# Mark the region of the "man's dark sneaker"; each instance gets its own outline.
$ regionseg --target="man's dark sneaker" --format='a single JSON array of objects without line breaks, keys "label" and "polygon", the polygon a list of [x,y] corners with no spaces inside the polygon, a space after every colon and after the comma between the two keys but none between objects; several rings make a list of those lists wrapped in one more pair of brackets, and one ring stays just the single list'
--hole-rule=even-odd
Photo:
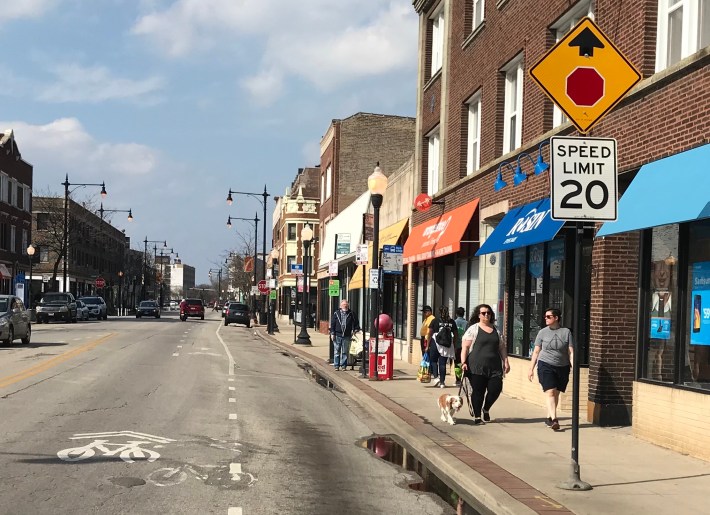
[{"label": "man's dark sneaker", "polygon": [[491,419],[489,411],[483,410],[482,412],[483,416],[483,420],[486,422],[490,422]]},{"label": "man's dark sneaker", "polygon": [[478,417],[474,419],[474,425],[479,425],[483,424],[483,422],[480,417]]},{"label": "man's dark sneaker", "polygon": [[551,428],[555,431],[559,430],[561,428],[557,419],[553,419],[552,422]]},{"label": "man's dark sneaker", "polygon": [[551,427],[552,425],[552,419],[553,418],[549,417],[545,420],[545,424],[547,427]]}]

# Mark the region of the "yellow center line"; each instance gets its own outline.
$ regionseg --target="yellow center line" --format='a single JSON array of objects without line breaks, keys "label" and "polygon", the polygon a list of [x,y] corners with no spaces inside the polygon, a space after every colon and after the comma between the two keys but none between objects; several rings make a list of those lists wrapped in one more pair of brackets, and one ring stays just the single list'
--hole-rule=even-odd
[{"label": "yellow center line", "polygon": [[0,378],[0,388],[6,387],[28,378],[32,377],[64,362],[80,354],[90,350],[113,337],[116,333],[111,333],[75,349],[68,351],[11,376]]}]

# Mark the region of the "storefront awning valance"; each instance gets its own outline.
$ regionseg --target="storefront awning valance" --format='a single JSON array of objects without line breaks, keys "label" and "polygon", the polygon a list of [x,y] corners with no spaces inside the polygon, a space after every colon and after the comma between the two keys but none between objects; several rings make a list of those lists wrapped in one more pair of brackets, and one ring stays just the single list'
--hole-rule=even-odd
[{"label": "storefront awning valance", "polygon": [[556,221],[551,218],[550,199],[546,198],[515,208],[507,213],[476,254],[480,255],[509,250],[548,241],[553,239],[564,223],[563,221]]},{"label": "storefront awning valance", "polygon": [[10,272],[6,266],[5,264],[0,263],[0,278],[3,279],[11,279],[12,277]]},{"label": "storefront awning valance", "polygon": [[642,166],[619,202],[619,216],[617,222],[606,222],[595,236],[599,237],[664,225],[685,222],[710,217],[710,143]]},{"label": "storefront awning valance", "polygon": [[479,199],[475,199],[469,203],[447,212],[438,217],[418,225],[414,227],[403,249],[403,263],[407,264],[437,258],[460,251],[460,241],[469,224],[469,223],[479,204]]},{"label": "storefront awning valance", "polygon": [[[405,218],[387,227],[379,232],[379,244],[380,250],[385,245],[393,245],[397,243],[408,223],[409,219]],[[363,287],[363,275],[362,266],[358,266],[349,284],[349,290],[359,289]],[[368,264],[366,268],[365,276],[369,276],[369,272],[373,258],[373,246],[371,241],[368,246]]]}]

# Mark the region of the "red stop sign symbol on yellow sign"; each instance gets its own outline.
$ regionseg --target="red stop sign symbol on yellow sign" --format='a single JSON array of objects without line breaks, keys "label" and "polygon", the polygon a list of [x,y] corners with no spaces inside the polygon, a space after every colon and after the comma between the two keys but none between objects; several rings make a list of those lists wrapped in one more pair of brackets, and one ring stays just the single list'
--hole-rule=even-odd
[{"label": "red stop sign symbol on yellow sign", "polygon": [[530,70],[530,76],[575,125],[580,132],[585,133],[618,103],[641,78],[641,74],[607,37],[590,18],[584,18],[544,55]]}]

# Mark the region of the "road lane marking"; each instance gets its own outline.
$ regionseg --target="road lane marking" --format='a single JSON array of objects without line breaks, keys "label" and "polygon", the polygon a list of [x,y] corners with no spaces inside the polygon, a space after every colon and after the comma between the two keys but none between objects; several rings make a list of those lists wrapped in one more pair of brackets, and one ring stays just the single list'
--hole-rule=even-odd
[{"label": "road lane marking", "polygon": [[242,471],[241,464],[239,463],[230,463],[230,468],[229,472],[232,477],[232,481],[239,481]]},{"label": "road lane marking", "polygon": [[228,510],[228,515],[243,515],[243,512],[241,507],[230,507]]},{"label": "road lane marking", "polygon": [[172,356],[174,357],[178,357],[179,355],[179,353],[173,353]]},{"label": "road lane marking", "polygon": [[230,390],[228,391],[235,391],[236,389],[235,387],[231,386],[227,388]]},{"label": "road lane marking", "polygon": [[228,382],[234,382],[235,379],[233,378],[228,378]]},{"label": "road lane marking", "polygon": [[182,345],[177,345],[178,350],[179,349],[183,347]]},{"label": "road lane marking", "polygon": [[229,402],[232,403],[236,403],[236,398],[229,398]]},{"label": "road lane marking", "polygon": [[116,333],[111,333],[75,349],[68,351],[18,373],[0,379],[0,388],[6,387],[28,378],[32,377],[43,372],[68,360],[92,349],[113,337]]},{"label": "road lane marking", "polygon": [[229,414],[229,420],[237,420],[237,414],[235,413],[231,413],[233,414]]},{"label": "road lane marking", "polygon": [[235,363],[234,359],[226,344],[220,336],[219,332],[222,326],[220,325],[217,329],[216,333],[215,333],[217,337],[221,343],[228,357],[229,363],[228,375],[230,376],[234,375],[234,371]]}]

